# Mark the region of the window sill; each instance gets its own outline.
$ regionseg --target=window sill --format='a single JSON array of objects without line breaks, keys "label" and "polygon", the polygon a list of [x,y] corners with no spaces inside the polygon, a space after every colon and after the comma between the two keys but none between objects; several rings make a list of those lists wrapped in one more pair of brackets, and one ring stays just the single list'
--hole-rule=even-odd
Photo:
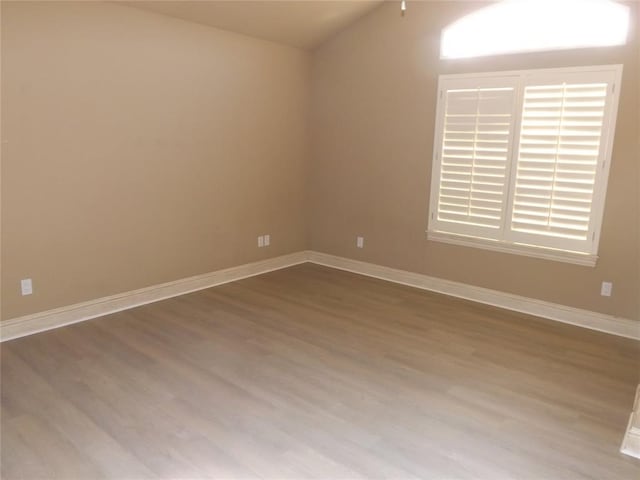
[{"label": "window sill", "polygon": [[427,231],[427,236],[428,240],[462,246],[478,248],[505,253],[513,254],[580,265],[585,266],[595,267],[598,257],[597,255],[558,250],[521,244],[510,244],[495,242],[490,240],[438,232]]}]

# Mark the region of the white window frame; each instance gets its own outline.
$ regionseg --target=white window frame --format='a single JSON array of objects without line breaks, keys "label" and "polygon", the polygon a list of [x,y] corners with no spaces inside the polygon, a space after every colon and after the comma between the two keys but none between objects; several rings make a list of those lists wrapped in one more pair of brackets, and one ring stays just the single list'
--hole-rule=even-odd
[{"label": "white window frame", "polygon": [[[594,267],[598,258],[598,251],[615,130],[622,72],[622,65],[595,66],[465,74],[443,75],[439,76],[432,172],[427,238],[434,241],[553,260]],[[509,227],[512,216],[514,187],[516,179],[516,168],[519,155],[519,143],[525,86],[530,84],[541,85],[568,81],[587,82],[595,80],[601,82],[606,79],[608,87],[596,176],[593,195],[588,235],[591,239],[587,249],[570,250],[563,246],[549,246],[531,245]],[[515,115],[511,133],[507,191],[506,203],[503,207],[503,224],[495,238],[480,237],[472,231],[455,233],[446,230],[437,218],[439,195],[446,95],[444,90],[461,85],[490,86],[493,79],[499,80],[498,86],[511,79],[518,84],[514,104]]]}]

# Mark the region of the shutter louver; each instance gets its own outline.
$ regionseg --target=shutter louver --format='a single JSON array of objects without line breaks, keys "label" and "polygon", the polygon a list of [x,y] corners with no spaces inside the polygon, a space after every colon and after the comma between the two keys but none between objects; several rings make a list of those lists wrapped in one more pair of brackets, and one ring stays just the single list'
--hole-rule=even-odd
[{"label": "shutter louver", "polygon": [[469,233],[464,229],[485,228],[498,230],[502,228],[505,209],[505,196],[508,180],[508,164],[510,155],[514,94],[514,87],[497,88],[479,88],[447,90],[442,138],[440,178],[437,202],[437,221],[450,223],[449,230],[459,224],[460,233]]},{"label": "shutter louver", "polygon": [[538,237],[532,244],[539,244],[555,247],[588,240],[598,165],[599,160],[608,87],[607,83],[570,84],[564,83],[555,85],[525,86],[524,93],[519,146],[514,187],[511,221],[511,232],[520,232],[520,241],[527,241],[522,235]]}]

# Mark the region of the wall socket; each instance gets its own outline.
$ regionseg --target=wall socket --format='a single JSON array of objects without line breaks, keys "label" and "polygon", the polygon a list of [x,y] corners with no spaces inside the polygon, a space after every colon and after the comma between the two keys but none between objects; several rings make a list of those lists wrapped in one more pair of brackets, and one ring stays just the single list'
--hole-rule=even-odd
[{"label": "wall socket", "polygon": [[264,235],[262,235],[258,236],[258,246],[259,248],[266,247],[270,245],[270,235],[268,234]]},{"label": "wall socket", "polygon": [[612,282],[602,282],[601,289],[601,294],[602,296],[606,296],[608,297],[612,295],[612,286],[613,288]]},{"label": "wall socket", "polygon": [[356,240],[356,244],[357,248],[363,248],[364,246],[364,237],[360,236],[357,236]]},{"label": "wall socket", "polygon": [[28,278],[26,279],[22,279],[21,282],[21,293],[23,296],[28,295],[32,295],[33,291],[32,279]]}]

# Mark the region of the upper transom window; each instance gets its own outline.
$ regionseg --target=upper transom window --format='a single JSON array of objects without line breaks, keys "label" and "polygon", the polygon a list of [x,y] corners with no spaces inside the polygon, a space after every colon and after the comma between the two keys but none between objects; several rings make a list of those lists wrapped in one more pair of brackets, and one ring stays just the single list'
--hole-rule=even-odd
[{"label": "upper transom window", "polygon": [[443,31],[441,39],[441,58],[459,58],[511,53],[619,45],[626,43],[629,24],[629,8],[616,2],[605,0],[504,0],[497,4],[489,6],[468,15],[450,25]]}]

